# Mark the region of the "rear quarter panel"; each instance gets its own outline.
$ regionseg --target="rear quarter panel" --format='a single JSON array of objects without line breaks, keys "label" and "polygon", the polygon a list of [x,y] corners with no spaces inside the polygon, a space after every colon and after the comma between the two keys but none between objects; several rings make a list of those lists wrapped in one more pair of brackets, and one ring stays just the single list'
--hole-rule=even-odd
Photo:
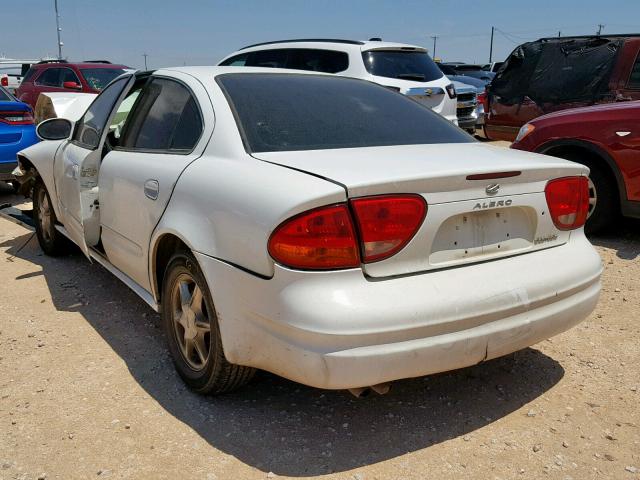
[{"label": "rear quarter panel", "polygon": [[343,187],[329,181],[296,170],[255,159],[246,153],[235,120],[226,100],[212,78],[200,78],[210,94],[216,117],[216,125],[204,155],[187,167],[178,180],[168,205],[152,236],[150,243],[150,272],[155,272],[155,248],[164,234],[172,234],[182,239],[192,250],[241,267],[261,276],[269,277],[273,275],[273,261],[267,252],[267,241],[274,228],[284,220],[296,214],[315,207],[345,201],[346,193]]}]

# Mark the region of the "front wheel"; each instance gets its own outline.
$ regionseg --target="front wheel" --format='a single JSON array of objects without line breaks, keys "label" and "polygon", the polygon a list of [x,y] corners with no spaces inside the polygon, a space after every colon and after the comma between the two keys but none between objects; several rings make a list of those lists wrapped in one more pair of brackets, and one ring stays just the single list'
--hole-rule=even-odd
[{"label": "front wheel", "polygon": [[230,363],[225,359],[216,313],[207,283],[193,255],[189,252],[177,252],[170,261],[165,274],[162,289],[162,316],[169,349],[178,372],[187,385],[196,392],[206,394],[220,394],[236,389],[247,383],[253,377],[255,369]]},{"label": "front wheel", "polygon": [[52,206],[51,200],[47,190],[41,179],[38,179],[34,185],[33,196],[33,207],[35,226],[37,236],[39,244],[44,253],[50,256],[58,256],[68,251],[69,242],[55,227],[57,220],[55,212]]}]

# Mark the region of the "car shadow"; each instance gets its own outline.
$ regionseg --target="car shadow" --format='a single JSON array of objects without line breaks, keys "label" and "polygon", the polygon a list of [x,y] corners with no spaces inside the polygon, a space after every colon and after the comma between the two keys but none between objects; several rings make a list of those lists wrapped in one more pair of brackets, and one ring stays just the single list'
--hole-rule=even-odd
[{"label": "car shadow", "polygon": [[633,260],[640,257],[640,219],[620,218],[604,232],[593,235],[589,237],[590,241],[595,245],[615,250],[618,257],[625,260]]},{"label": "car shadow", "polygon": [[[464,436],[513,412],[553,387],[565,374],[559,362],[530,347],[510,356],[453,372],[395,382],[389,395],[356,399],[344,391],[329,391],[310,388],[261,371],[252,383],[236,392],[218,397],[203,397],[189,391],[175,372],[167,350],[159,316],[151,311],[137,296],[99,265],[91,264],[78,253],[59,258],[44,257],[31,233],[0,243],[9,258],[15,256],[39,266],[57,310],[79,312],[126,364],[134,380],[172,416],[188,425],[212,446],[255,468],[280,475],[303,477],[344,471],[387,460],[458,437]],[[34,274],[27,274],[14,279],[17,285]]]}]

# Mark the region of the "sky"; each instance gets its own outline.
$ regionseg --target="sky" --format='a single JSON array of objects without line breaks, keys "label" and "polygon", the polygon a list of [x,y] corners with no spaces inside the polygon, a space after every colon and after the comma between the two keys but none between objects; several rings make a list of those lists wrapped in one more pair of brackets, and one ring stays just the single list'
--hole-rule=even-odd
[{"label": "sky", "polygon": [[[147,54],[148,68],[181,65],[212,65],[228,54],[248,44],[288,38],[331,38],[364,39],[381,36],[384,40],[425,46],[433,53],[433,36],[437,36],[436,55],[444,61],[487,62],[489,57],[491,26],[495,26],[493,60],[504,60],[517,44],[546,36],[592,34],[603,24],[602,34],[640,32],[640,0],[617,0],[608,8],[599,0],[470,0],[422,0],[369,1],[359,0],[236,0],[58,0],[62,31],[63,56],[71,60],[106,59],[135,68],[145,67],[143,54]],[[0,9],[0,55],[12,58],[38,58],[57,55],[54,0],[21,0],[11,3],[12,7]]]}]

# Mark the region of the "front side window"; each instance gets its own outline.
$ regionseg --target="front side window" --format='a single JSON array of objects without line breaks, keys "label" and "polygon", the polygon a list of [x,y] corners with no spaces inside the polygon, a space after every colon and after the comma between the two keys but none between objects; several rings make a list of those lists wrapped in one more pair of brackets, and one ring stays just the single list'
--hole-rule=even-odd
[{"label": "front side window", "polygon": [[60,83],[62,87],[63,86],[65,82],[72,82],[78,84],[76,85],[80,85],[80,81],[78,77],[74,71],[70,69],[66,68],[62,69],[61,70],[61,79]]},{"label": "front side window", "polygon": [[95,149],[99,146],[102,134],[115,103],[128,82],[128,78],[123,78],[106,88],[93,102],[78,124],[73,136],[73,140],[85,148]]},{"label": "front side window", "polygon": [[112,80],[125,73],[125,69],[115,68],[81,68],[80,70],[88,86],[92,89],[100,91],[104,89]]},{"label": "front side window", "polygon": [[631,89],[640,89],[640,53],[635,62],[630,75],[629,80],[626,86]]},{"label": "front side window", "polygon": [[424,82],[432,81],[443,77],[443,73],[425,51],[374,50],[362,52],[362,55],[365,66],[368,72],[375,76]]},{"label": "front side window", "polygon": [[369,147],[376,146],[474,142],[471,137],[429,108],[375,83],[343,77],[323,75],[264,73],[232,73],[216,76],[217,80],[236,115],[237,124],[249,152],[264,152]]},{"label": "front side window", "polygon": [[155,78],[145,87],[136,103],[135,107],[124,127],[121,144],[123,148],[129,149],[151,151],[190,151],[195,147],[202,133],[203,123],[199,108],[195,99],[187,88],[178,82],[162,78]]}]

